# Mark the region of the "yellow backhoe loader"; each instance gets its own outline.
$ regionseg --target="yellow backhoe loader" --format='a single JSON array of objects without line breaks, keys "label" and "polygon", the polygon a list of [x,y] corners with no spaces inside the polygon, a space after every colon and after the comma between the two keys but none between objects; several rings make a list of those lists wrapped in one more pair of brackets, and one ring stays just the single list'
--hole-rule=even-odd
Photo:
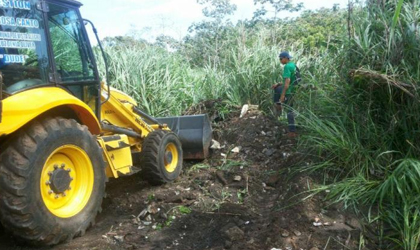
[{"label": "yellow backhoe loader", "polygon": [[0,4],[0,220],[2,225],[20,239],[35,245],[53,245],[85,233],[86,229],[93,224],[104,197],[106,180],[133,173],[133,164],[139,165],[141,172],[151,184],[161,184],[176,180],[181,171],[183,158],[202,159],[206,157],[211,139],[211,128],[207,115],[156,119],[138,109],[138,105],[134,99],[100,81],[96,63],[85,28],[90,22],[103,53],[95,28],[91,22],[82,18],[79,11],[82,3],[72,0],[2,0]]}]

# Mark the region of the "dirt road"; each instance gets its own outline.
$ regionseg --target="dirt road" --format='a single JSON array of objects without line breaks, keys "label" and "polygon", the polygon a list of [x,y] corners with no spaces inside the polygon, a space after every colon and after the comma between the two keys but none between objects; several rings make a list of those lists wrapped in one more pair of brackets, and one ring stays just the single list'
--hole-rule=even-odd
[{"label": "dirt road", "polygon": [[[309,161],[304,153],[297,151],[296,140],[287,139],[283,134],[284,125],[256,110],[251,110],[241,119],[238,113],[229,118],[214,125],[214,137],[221,145],[221,149],[213,149],[210,158],[202,162],[185,162],[182,175],[176,182],[162,186],[151,186],[138,175],[112,180],[108,183],[107,190],[108,196],[103,203],[103,212],[98,216],[96,225],[88,230],[84,236],[48,249],[56,250],[127,249],[242,249],[268,250],[275,249],[301,250],[334,249],[357,249],[360,232],[360,225],[351,215],[333,206],[327,206],[323,201],[323,194],[305,199],[310,193],[304,193],[316,186],[317,178],[304,175],[292,175],[292,170]],[[11,249],[28,250],[33,248],[22,246],[1,228],[0,249]]]}]

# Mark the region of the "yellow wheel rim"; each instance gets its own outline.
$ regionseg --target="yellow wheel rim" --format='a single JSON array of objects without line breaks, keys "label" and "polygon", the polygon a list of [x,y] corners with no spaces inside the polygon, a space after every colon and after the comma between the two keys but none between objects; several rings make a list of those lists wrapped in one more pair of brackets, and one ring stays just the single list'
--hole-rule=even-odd
[{"label": "yellow wheel rim", "polygon": [[92,192],[94,184],[94,176],[93,167],[90,159],[84,150],[76,146],[70,145],[65,145],[58,148],[48,157],[41,174],[40,189],[43,201],[50,212],[56,216],[62,218],[69,218],[81,212],[88,202]]},{"label": "yellow wheel rim", "polygon": [[164,162],[166,171],[170,173],[174,172],[176,170],[178,163],[178,161],[179,157],[177,148],[174,143],[169,143],[166,147],[165,151]]}]

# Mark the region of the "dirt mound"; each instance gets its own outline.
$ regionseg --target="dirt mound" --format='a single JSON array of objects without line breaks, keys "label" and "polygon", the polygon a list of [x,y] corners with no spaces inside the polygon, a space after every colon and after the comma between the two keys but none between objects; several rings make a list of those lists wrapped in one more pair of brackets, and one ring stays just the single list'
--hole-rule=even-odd
[{"label": "dirt mound", "polygon": [[[357,249],[360,232],[360,225],[351,215],[342,211],[338,208],[324,205],[322,194],[304,199],[309,196],[308,189],[314,188],[317,182],[316,178],[303,175],[291,175],[296,166],[305,164],[306,156],[296,150],[296,140],[290,140],[284,134],[286,124],[281,124],[252,107],[240,118],[241,109],[227,117],[215,111],[214,107],[221,104],[216,101],[190,110],[189,114],[205,111],[209,113],[214,122],[215,138],[220,145],[214,145],[209,158],[201,162],[185,162],[182,175],[176,182],[158,187],[148,185],[146,181],[137,175],[111,180],[107,188],[108,196],[105,200],[103,213],[98,217],[96,226],[90,229],[84,236],[52,248],[56,250],[67,249],[196,249],[287,249],[292,250],[309,249]],[[9,234],[2,234],[0,241],[3,249],[28,249],[24,247],[18,247]]]}]

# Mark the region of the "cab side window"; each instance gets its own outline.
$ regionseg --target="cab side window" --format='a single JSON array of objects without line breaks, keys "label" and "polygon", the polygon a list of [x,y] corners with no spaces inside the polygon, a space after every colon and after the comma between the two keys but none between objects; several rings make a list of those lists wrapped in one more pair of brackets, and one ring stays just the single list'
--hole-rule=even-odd
[{"label": "cab side window", "polygon": [[82,29],[83,24],[76,10],[63,6],[53,4],[49,4],[48,21],[56,67],[59,74],[63,82],[70,82],[91,81],[95,79],[91,55],[90,55]]}]

